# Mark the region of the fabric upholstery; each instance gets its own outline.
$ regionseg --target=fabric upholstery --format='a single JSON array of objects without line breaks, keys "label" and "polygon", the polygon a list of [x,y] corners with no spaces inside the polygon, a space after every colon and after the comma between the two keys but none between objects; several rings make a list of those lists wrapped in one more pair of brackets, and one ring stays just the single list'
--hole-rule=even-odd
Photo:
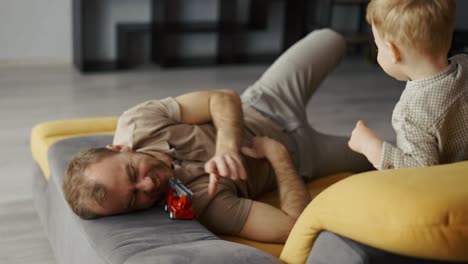
[{"label": "fabric upholstery", "polygon": [[62,140],[52,145],[49,150],[48,158],[50,162],[51,174],[48,184],[49,189],[47,193],[49,201],[47,224],[48,235],[54,248],[54,252],[60,263],[138,263],[142,264],[159,263],[279,263],[277,259],[272,256],[254,248],[243,245],[222,240],[210,232],[197,221],[175,221],[170,219],[160,204],[148,210],[125,215],[111,216],[93,220],[83,220],[78,217],[70,210],[63,197],[61,189],[63,174],[69,158],[80,149],[107,144],[111,142],[113,136],[100,135],[96,136],[84,136]]},{"label": "fabric upholstery", "polygon": [[100,118],[74,119],[68,120],[58,120],[41,123],[37,125],[32,129],[31,136],[31,149],[33,157],[41,169],[44,175],[48,179],[50,176],[50,170],[47,158],[47,153],[50,146],[54,143],[65,138],[76,137],[83,135],[108,134],[113,134],[117,124],[117,117],[102,117]]},{"label": "fabric upholstery", "polygon": [[[321,194],[308,206],[296,225],[281,255],[281,259],[288,263],[304,263],[311,260],[333,258],[327,263],[338,263],[336,257],[351,260],[349,246],[355,250],[353,259],[367,263],[380,263],[368,258],[373,254],[363,249],[371,245],[378,254],[398,253],[440,259],[466,260],[466,254],[460,246],[467,245],[466,238],[466,193],[463,189],[467,183],[463,174],[467,172],[468,162],[450,165],[430,168],[365,173],[340,181],[350,175],[345,173],[319,179],[309,183],[308,187],[312,197],[336,182],[341,181]],[[278,263],[271,255],[278,257],[284,245],[257,242],[235,237],[221,237],[227,241],[220,240],[195,221],[169,222],[167,216],[162,213],[159,205],[147,211],[129,215],[104,218],[96,221],[84,221],[75,216],[67,206],[60,187],[65,167],[72,154],[82,149],[111,143],[117,118],[100,118],[53,121],[40,124],[33,129],[31,136],[31,150],[40,170],[35,174],[33,190],[37,209],[59,263],[155,263],[155,256],[164,263],[193,263],[214,262],[227,263],[225,257],[237,252],[231,263]],[[262,201],[279,206],[276,192],[272,192],[261,197]],[[192,249],[204,252],[205,248],[217,248],[208,252],[206,257],[198,257]],[[317,234],[323,229],[330,230],[352,239],[325,231],[316,239]],[[265,254],[245,245],[255,247],[272,255]],[[184,236],[173,236],[182,229]],[[154,227],[167,225],[167,229]],[[458,231],[452,228],[459,225]],[[310,250],[315,240],[314,249]]]},{"label": "fabric upholstery", "polygon": [[468,261],[468,161],[458,163],[431,167],[367,172],[350,177],[333,185],[317,196],[308,206],[294,227],[286,243],[280,259],[287,263],[304,263],[320,230],[328,230],[373,247],[402,255],[438,260],[457,261]]},{"label": "fabric upholstery", "polygon": [[[85,148],[88,146],[101,146],[112,143],[111,136],[96,137],[91,135],[108,134],[112,134],[116,126],[117,118],[108,118],[77,119],[53,121],[42,123],[34,127],[31,134],[31,149],[33,157],[40,168],[45,178],[45,183],[42,179],[37,179],[39,184],[34,186],[46,186],[50,176],[49,162],[56,163],[58,158],[64,164],[67,162],[59,155],[51,156],[47,154],[50,147],[55,143],[68,138],[81,138],[60,145],[60,148],[73,148],[77,151]],[[222,239],[254,247],[270,254],[276,257],[279,257],[284,244],[258,242],[233,236],[221,236]],[[348,172],[335,175],[319,179],[308,184],[308,188],[312,198],[315,196],[330,185],[348,176]],[[276,191],[263,195],[259,200],[270,204],[279,207],[278,197]],[[49,218],[49,213],[44,213],[44,210],[49,207],[49,203],[42,201],[39,207],[40,217]],[[40,200],[41,194],[36,199],[37,204]],[[55,192],[62,193],[58,188]],[[56,174],[62,173],[59,169]],[[45,187],[40,189],[44,192]],[[65,168],[60,167],[64,172]]]},{"label": "fabric upholstery", "polygon": [[460,264],[460,262],[456,262],[438,261],[404,256],[395,254],[377,249],[352,240],[328,231],[322,231],[318,236],[316,241],[307,259],[306,264],[372,264],[426,264]]}]

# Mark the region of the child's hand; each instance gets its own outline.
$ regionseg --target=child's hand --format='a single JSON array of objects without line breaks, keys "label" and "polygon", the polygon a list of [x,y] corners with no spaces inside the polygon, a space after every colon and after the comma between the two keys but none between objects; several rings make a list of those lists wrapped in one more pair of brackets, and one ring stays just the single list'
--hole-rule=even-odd
[{"label": "child's hand", "polygon": [[356,125],[352,132],[348,145],[353,151],[360,153],[366,156],[369,161],[376,167],[380,163],[382,148],[383,141],[379,139],[373,130],[369,128],[365,122],[361,120],[359,120]]},{"label": "child's hand", "polygon": [[367,125],[364,121],[360,120],[356,123],[356,125],[352,132],[351,137],[348,143],[349,147],[354,151],[359,153],[364,154],[366,146],[368,145],[370,141],[377,137],[373,131]]}]

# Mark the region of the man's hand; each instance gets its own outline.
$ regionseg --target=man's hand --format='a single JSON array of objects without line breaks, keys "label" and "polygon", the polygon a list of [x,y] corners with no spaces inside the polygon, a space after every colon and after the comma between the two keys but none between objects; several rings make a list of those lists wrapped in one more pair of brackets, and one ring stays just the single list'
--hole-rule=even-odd
[{"label": "man's hand", "polygon": [[280,209],[258,201],[253,201],[248,217],[239,235],[246,238],[261,241],[284,243],[296,221],[311,199],[303,181],[298,175],[286,147],[276,140],[266,137],[255,137],[252,142],[252,148],[244,147],[240,150],[247,156],[255,158],[266,158],[270,163],[275,173],[278,187],[278,196],[280,203]]},{"label": "man's hand", "polygon": [[194,92],[179,96],[175,98],[180,107],[181,114],[181,122],[186,123],[196,124],[212,122],[216,128],[216,147],[215,154],[205,165],[205,171],[210,174],[210,180],[208,190],[210,195],[214,195],[216,192],[218,181],[220,177],[229,177],[235,180],[240,179],[246,179],[246,174],[240,153],[241,138],[243,131],[243,120],[242,103],[240,97],[235,91],[229,90],[212,90],[204,91]]},{"label": "man's hand", "polygon": [[240,154],[234,151],[229,151],[221,154],[217,154],[206,163],[205,164],[205,172],[209,173],[210,177],[208,189],[209,195],[213,195],[216,193],[218,181],[220,177],[228,177],[234,180],[240,180],[238,179],[247,180],[247,175],[244,167],[243,160]]},{"label": "man's hand", "polygon": [[275,172],[277,179],[277,183],[279,191],[279,196],[281,203],[281,210],[287,215],[295,220],[300,215],[311,199],[303,181],[298,175],[289,155],[287,148],[281,143],[269,137],[255,137],[252,141],[252,148],[244,147],[241,149],[242,153],[253,158],[265,158],[269,161]]},{"label": "man's hand", "polygon": [[352,132],[348,145],[352,150],[358,153],[365,155],[368,160],[376,167],[381,163],[381,157],[383,141],[377,136],[373,130],[369,128],[365,122],[361,120],[359,120],[356,125]]},{"label": "man's hand", "polygon": [[274,153],[275,148],[278,148],[282,146],[281,143],[278,142],[268,137],[255,137],[252,142],[252,146],[251,148],[247,147],[242,147],[241,151],[245,155],[258,159],[267,157],[269,154],[270,156],[273,151]]}]

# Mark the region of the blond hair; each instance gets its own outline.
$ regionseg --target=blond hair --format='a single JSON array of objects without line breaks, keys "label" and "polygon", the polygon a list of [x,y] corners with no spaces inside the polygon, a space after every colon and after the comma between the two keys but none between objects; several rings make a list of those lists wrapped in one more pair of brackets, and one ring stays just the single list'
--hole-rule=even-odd
[{"label": "blond hair", "polygon": [[397,42],[425,54],[438,55],[447,55],[451,45],[455,22],[456,0],[371,0],[367,8],[367,22],[373,26],[384,40]]},{"label": "blond hair", "polygon": [[118,153],[106,148],[93,148],[78,153],[69,161],[62,187],[65,198],[74,213],[84,219],[92,219],[101,216],[89,209],[90,203],[96,203],[102,205],[106,196],[106,191],[103,185],[85,177],[85,171],[89,166],[98,162],[107,157],[117,154]]}]

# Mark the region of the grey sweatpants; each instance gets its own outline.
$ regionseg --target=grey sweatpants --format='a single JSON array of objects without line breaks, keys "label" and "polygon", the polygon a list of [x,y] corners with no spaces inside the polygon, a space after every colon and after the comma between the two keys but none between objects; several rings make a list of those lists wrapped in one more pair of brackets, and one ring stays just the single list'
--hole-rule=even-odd
[{"label": "grey sweatpants", "polygon": [[298,169],[299,175],[308,179],[315,178],[346,171],[359,172],[374,169],[364,156],[350,150],[347,144],[349,137],[344,137],[322,134],[313,129],[307,120],[306,107],[308,102],[327,75],[334,70],[344,56],[345,50],[345,41],[340,35],[330,29],[321,29],[311,33],[284,52],[260,78],[242,94],[242,100],[280,125],[289,136],[292,142],[292,155]]}]

